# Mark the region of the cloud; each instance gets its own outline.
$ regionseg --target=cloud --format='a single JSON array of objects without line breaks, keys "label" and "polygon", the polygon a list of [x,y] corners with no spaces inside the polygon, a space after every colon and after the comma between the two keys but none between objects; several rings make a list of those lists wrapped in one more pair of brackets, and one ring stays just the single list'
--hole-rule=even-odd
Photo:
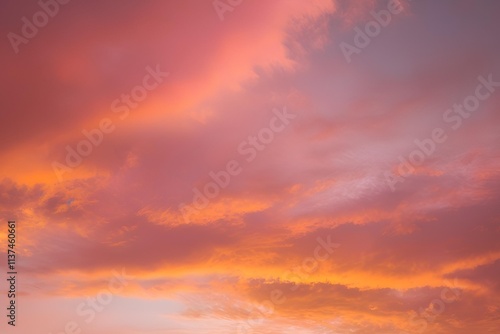
[{"label": "cloud", "polygon": [[[100,292],[111,270],[125,268],[131,281],[119,296],[122,302],[102,316],[107,320],[95,325],[95,332],[114,332],[232,333],[243,321],[245,325],[275,288],[285,292],[286,301],[253,327],[260,333],[316,333],[323,330],[377,334],[407,330],[424,318],[430,333],[492,332],[498,322],[498,232],[499,169],[498,118],[499,95],[497,91],[455,131],[443,119],[443,113],[473,93],[480,75],[500,78],[497,44],[493,43],[497,5],[446,1],[442,4],[411,2],[405,14],[392,22],[351,65],[345,62],[338,43],[353,39],[353,28],[371,19],[370,12],[387,4],[373,1],[300,1],[242,2],[221,23],[211,3],[191,0],[176,4],[157,1],[145,3],[126,1],[120,4],[77,2],[68,4],[18,55],[6,49],[0,55],[7,66],[0,96],[5,103],[0,119],[0,169],[5,177],[0,183],[0,212],[4,220],[17,219],[20,227],[19,264],[29,288],[23,291],[23,299],[52,301],[60,309],[69,305],[53,296],[77,299]],[[400,156],[407,157],[416,147],[414,141],[428,138],[435,127],[445,128],[448,138],[391,192],[383,173],[398,170]],[[117,127],[59,182],[52,168],[53,161],[65,162],[68,146],[75,148],[85,137],[82,131],[97,128],[106,117]],[[147,66],[158,66],[171,74],[122,120],[110,104],[142,83]],[[193,201],[196,189],[201,189],[233,159],[240,164],[242,171],[187,222],[180,208]],[[238,147],[268,127],[276,109],[293,113],[293,120],[248,162]],[[37,9],[36,5],[6,4],[0,25],[4,31],[17,31],[22,17]],[[432,321],[423,317],[451,281],[463,294]],[[318,238],[329,238],[341,246],[313,271],[306,270],[318,244]],[[142,304],[149,322],[132,317],[128,305]],[[54,319],[51,309],[33,309],[27,316],[40,313]],[[125,318],[137,325],[125,328],[111,326]]]}]

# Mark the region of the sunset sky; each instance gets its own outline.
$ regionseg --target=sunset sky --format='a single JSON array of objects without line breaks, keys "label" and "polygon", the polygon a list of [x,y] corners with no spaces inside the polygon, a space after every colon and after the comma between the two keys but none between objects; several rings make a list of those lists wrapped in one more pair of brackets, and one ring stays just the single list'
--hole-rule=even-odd
[{"label": "sunset sky", "polygon": [[[0,332],[24,334],[407,334],[418,333],[441,334],[500,333],[500,2],[496,0],[127,0],[119,1],[51,0],[31,1],[3,0],[0,5],[1,48],[0,113],[0,281]],[[7,220],[17,221],[18,296],[16,328],[7,325]]]}]

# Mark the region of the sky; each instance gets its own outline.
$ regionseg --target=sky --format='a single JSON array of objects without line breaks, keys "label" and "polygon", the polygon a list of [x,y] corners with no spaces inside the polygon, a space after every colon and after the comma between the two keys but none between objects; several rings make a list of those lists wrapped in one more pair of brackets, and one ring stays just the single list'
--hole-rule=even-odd
[{"label": "sky", "polygon": [[[2,331],[16,333],[69,334],[248,334],[252,333],[345,334],[459,334],[500,332],[500,130],[500,46],[498,42],[500,2],[493,0],[307,0],[202,0],[102,1],[58,0],[25,1],[5,0],[0,5],[1,48],[0,113],[0,241]],[[17,314],[15,329],[7,323],[7,220],[16,220]]]}]

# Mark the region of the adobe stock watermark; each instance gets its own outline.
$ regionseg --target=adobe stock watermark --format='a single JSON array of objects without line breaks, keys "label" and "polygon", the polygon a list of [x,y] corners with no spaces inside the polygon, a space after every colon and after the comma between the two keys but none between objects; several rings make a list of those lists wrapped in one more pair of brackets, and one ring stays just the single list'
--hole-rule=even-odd
[{"label": "adobe stock watermark", "polygon": [[[216,172],[210,170],[209,175],[212,181],[207,182],[200,190],[197,186],[193,188],[194,195],[192,201],[189,205],[182,203],[178,206],[179,210],[182,215],[185,222],[189,223],[192,215],[208,206],[209,202],[220,194],[221,189],[226,188],[234,177],[240,174],[243,170],[242,164],[237,159],[232,159],[226,163],[225,168]],[[237,151],[247,164],[255,160],[259,153],[274,141],[276,134],[282,132],[297,115],[289,113],[285,106],[283,110],[273,109],[274,116],[269,120],[268,127],[261,128],[256,135],[250,135],[238,145]]]},{"label": "adobe stock watermark", "polygon": [[[77,143],[74,147],[67,144],[65,148],[66,152],[65,163],[54,161],[52,163],[52,168],[58,179],[61,183],[64,174],[81,165],[85,157],[89,156],[97,146],[101,145],[106,134],[112,133],[117,128],[112,119],[108,117],[101,119],[98,126],[90,130],[84,129],[81,132],[84,138]],[[158,64],[154,70],[150,65],[145,68],[147,73],[143,78],[141,85],[135,85],[128,94],[123,93],[120,97],[113,100],[110,106],[111,112],[118,115],[120,120],[126,119],[129,115],[130,111],[138,107],[140,103],[148,97],[149,93],[158,87],[170,73],[162,72]]]},{"label": "adobe stock watermark", "polygon": [[[319,269],[320,263],[328,260],[336,249],[340,247],[340,244],[332,242],[330,234],[324,239],[319,236],[316,240],[318,244],[314,249],[312,257],[307,257],[303,260],[301,265],[292,268],[284,273],[280,278],[283,277],[286,281],[296,277],[301,281],[308,278]],[[263,323],[264,320],[274,314],[276,307],[286,302],[286,291],[279,289],[273,289],[269,294],[269,298],[254,306],[249,312],[247,319],[239,323],[237,329],[237,334],[249,334],[254,332],[254,327]],[[292,292],[296,291],[300,286],[295,284],[289,289]]]},{"label": "adobe stock watermark", "polygon": [[[96,318],[97,314],[103,311],[107,305],[109,305],[113,300],[115,295],[121,292],[128,283],[129,276],[126,275],[124,267],[121,273],[113,270],[112,277],[109,279],[107,288],[102,289],[93,297],[87,297],[85,301],[77,305],[75,312],[77,316],[81,317],[84,322],[88,324]],[[79,322],[75,320],[73,320],[66,323],[63,330],[55,333],[56,334],[78,334],[82,333],[82,328]]]},{"label": "adobe stock watermark", "polygon": [[226,12],[231,12],[233,11],[235,7],[239,6],[243,1],[244,0],[214,0],[212,4],[214,9],[218,16],[221,21],[224,21],[225,17],[224,17]]},{"label": "adobe stock watermark", "polygon": [[19,54],[19,46],[22,44],[28,44],[30,40],[36,37],[40,29],[46,26],[52,18],[53,18],[59,13],[60,5],[64,5],[70,2],[70,0],[39,0],[38,4],[41,9],[34,13],[30,20],[26,15],[21,18],[22,25],[20,31],[21,34],[10,32],[6,35],[15,53]]},{"label": "adobe stock watermark", "polygon": [[[402,13],[404,8],[403,4],[401,3],[403,0],[388,0],[387,9],[383,9],[379,11],[372,10],[370,13],[373,19],[366,23],[363,30],[357,26],[354,29],[355,35],[353,41],[353,45],[342,41],[339,46],[347,62],[351,63],[353,54],[360,54],[362,50],[369,46],[373,38],[377,37],[381,32],[383,27],[387,27],[391,23],[393,16]],[[407,1],[413,1],[411,0],[404,0]]]},{"label": "adobe stock watermark", "polygon": [[[453,303],[459,299],[462,293],[462,289],[458,288],[457,289],[456,278],[452,285],[449,281],[445,281],[446,287],[442,289],[439,298],[433,299],[426,308],[419,307],[418,312],[412,311],[408,320],[408,331],[412,333],[423,333],[427,328],[429,323],[434,322],[437,317],[445,311],[447,304]],[[407,333],[400,333],[403,334],[409,334]]]},{"label": "adobe stock watermark", "polygon": [[[445,129],[441,127],[436,127],[430,132],[430,136],[421,140],[416,138],[414,141],[416,148],[408,154],[406,158],[400,155],[398,159],[400,163],[397,168],[397,173],[386,171],[384,174],[386,183],[394,193],[397,183],[402,183],[411,175],[415,172],[416,168],[424,163],[428,157],[432,155],[436,150],[438,145],[443,143],[447,140],[448,136]],[[474,93],[466,97],[461,104],[454,104],[452,108],[447,109],[443,114],[442,119],[454,131],[459,129],[462,125],[464,120],[470,118],[475,111],[481,106],[481,103],[489,99],[496,90],[500,86],[500,82],[494,81],[493,74],[489,74],[487,78],[481,75],[476,79],[480,82],[476,87]]]}]

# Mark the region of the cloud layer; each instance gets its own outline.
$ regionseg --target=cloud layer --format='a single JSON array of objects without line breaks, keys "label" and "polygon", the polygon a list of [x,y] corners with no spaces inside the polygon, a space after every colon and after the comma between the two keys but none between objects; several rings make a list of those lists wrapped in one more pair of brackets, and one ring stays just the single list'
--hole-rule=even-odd
[{"label": "cloud layer", "polygon": [[[2,179],[0,183],[0,217],[19,221],[23,319],[18,320],[22,331],[60,333],[71,320],[88,333],[283,333],[429,333],[450,334],[498,332],[500,249],[499,238],[500,163],[499,128],[500,86],[497,3],[493,1],[394,1],[402,10],[377,34],[348,63],[339,45],[343,42],[355,46],[359,35],[391,1],[285,1],[255,2],[219,1],[227,6],[222,21],[211,1],[188,0],[176,3],[163,1],[106,3],[73,1],[62,5],[34,37],[16,47],[5,37],[0,57],[5,67],[1,81],[0,148]],[[39,3],[2,3],[0,26],[4,34],[23,34],[23,16],[30,20],[41,8]],[[114,271],[127,272],[127,283],[89,323],[77,311],[87,297],[104,295]],[[147,88],[155,77],[150,69],[166,74],[154,88]],[[483,98],[471,107],[479,84]],[[437,128],[447,140],[431,141]],[[6,250],[6,238],[3,230],[0,245]]]}]

